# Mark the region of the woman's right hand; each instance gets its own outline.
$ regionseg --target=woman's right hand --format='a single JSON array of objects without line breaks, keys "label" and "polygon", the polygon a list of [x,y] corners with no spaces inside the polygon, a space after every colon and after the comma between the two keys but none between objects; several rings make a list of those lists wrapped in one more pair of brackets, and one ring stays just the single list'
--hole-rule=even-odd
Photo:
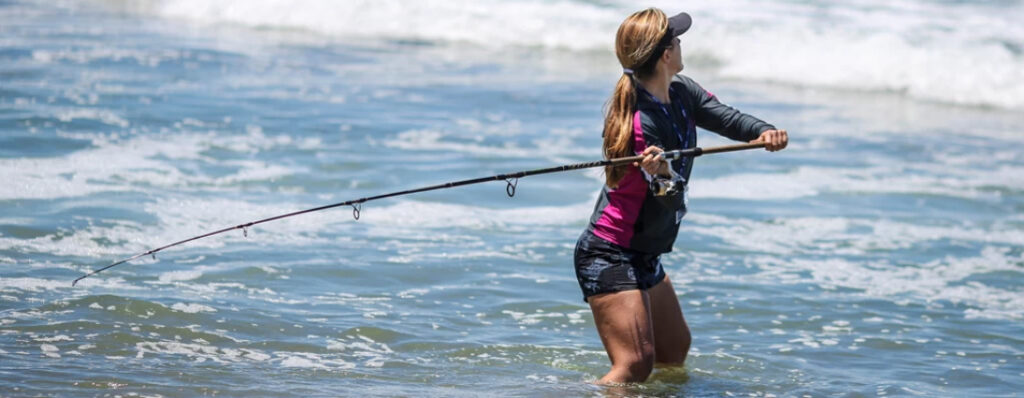
[{"label": "woman's right hand", "polygon": [[667,177],[671,176],[669,169],[669,162],[659,155],[664,152],[662,149],[656,146],[648,146],[642,154],[644,157],[640,163],[634,162],[634,166],[638,166],[642,168],[650,175],[659,175]]}]

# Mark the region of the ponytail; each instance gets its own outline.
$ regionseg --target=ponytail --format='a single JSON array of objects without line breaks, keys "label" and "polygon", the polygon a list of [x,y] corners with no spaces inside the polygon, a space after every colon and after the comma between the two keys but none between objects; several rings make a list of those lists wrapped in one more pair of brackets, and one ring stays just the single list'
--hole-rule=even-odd
[{"label": "ponytail", "polygon": [[[608,103],[603,132],[603,142],[604,154],[607,159],[629,156],[633,156],[633,138],[632,125],[636,96],[632,76],[624,73],[619,80]],[[630,169],[626,167],[619,167],[605,166],[606,184],[612,188],[616,188],[621,180]]]},{"label": "ponytail", "polygon": [[[616,35],[616,54],[623,71],[607,104],[603,130],[603,148],[605,157],[609,159],[634,155],[633,119],[636,108],[636,78],[642,79],[653,74],[655,69],[655,63],[649,60],[656,60],[662,50],[660,43],[668,27],[668,19],[663,12],[654,7],[632,14],[620,25]],[[619,183],[633,168],[629,166],[612,167],[605,166],[606,185],[611,188],[617,188]]]}]

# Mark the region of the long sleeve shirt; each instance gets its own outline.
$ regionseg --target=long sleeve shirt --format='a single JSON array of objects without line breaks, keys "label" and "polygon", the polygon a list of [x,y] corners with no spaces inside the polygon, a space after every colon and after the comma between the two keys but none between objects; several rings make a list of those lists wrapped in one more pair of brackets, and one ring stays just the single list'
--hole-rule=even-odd
[{"label": "long sleeve shirt", "polygon": [[[750,141],[759,137],[761,133],[775,127],[718,101],[716,97],[687,76],[677,75],[670,84],[670,103],[664,104],[641,88],[637,88],[637,103],[633,118],[633,151],[639,155],[649,146],[657,146],[665,151],[695,147],[697,143],[697,126],[731,139],[741,141]],[[597,201],[588,226],[596,236],[628,249],[649,253],[665,253],[671,251],[682,219],[686,212],[685,189],[672,195],[657,196],[651,191],[648,176],[639,168],[633,167],[620,181],[617,188],[604,187]],[[670,167],[679,177],[688,182],[693,165],[694,158],[683,158],[671,161]]]}]

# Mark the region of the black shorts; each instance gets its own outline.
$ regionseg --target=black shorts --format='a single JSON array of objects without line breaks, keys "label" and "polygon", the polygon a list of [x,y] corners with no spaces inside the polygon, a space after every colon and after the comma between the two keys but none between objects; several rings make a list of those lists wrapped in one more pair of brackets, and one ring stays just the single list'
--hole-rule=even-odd
[{"label": "black shorts", "polygon": [[656,285],[666,277],[660,259],[660,254],[644,253],[621,247],[596,236],[588,229],[579,238],[574,255],[575,272],[586,302],[591,295],[637,289],[646,290]]}]

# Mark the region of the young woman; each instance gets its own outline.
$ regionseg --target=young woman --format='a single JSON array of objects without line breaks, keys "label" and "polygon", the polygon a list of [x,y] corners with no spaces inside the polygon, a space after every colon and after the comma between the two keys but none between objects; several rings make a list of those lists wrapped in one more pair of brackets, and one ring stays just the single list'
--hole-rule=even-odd
[{"label": "young woman", "polygon": [[671,251],[683,216],[686,212],[686,187],[694,159],[681,159],[668,162],[658,156],[662,151],[696,147],[697,126],[738,141],[764,141],[769,152],[784,149],[788,141],[787,133],[719,102],[716,97],[685,76],[677,75],[683,68],[679,36],[689,29],[692,19],[685,12],[669,18],[661,11],[653,8],[632,14],[619,27],[616,38],[616,53],[624,72],[617,84],[610,100],[604,125],[604,152],[607,159],[644,154],[643,162],[631,166],[606,169],[606,184],[599,197],[588,227],[579,238],[574,256],[576,273],[586,301],[590,304],[598,331],[613,367],[598,383],[640,382],[646,380],[655,364],[682,365],[692,341],[674,289],[660,262],[660,255]]}]

